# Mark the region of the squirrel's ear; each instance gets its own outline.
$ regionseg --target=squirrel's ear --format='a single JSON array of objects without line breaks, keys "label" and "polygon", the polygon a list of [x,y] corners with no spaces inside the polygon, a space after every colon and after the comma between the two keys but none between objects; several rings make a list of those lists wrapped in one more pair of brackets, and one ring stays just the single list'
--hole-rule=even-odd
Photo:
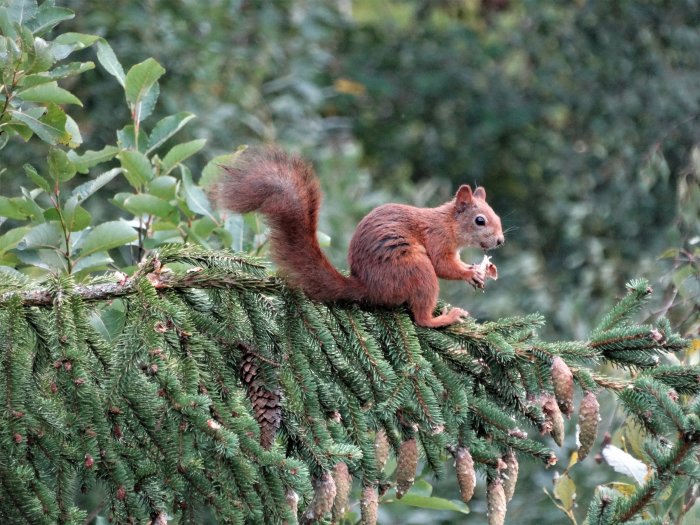
[{"label": "squirrel's ear", "polygon": [[455,199],[456,207],[458,212],[461,212],[465,210],[467,206],[471,204],[473,199],[473,194],[470,185],[461,185],[456,194]]},{"label": "squirrel's ear", "polygon": [[474,197],[479,198],[483,200],[486,200],[486,193],[484,188],[480,186],[475,189],[473,193]]}]

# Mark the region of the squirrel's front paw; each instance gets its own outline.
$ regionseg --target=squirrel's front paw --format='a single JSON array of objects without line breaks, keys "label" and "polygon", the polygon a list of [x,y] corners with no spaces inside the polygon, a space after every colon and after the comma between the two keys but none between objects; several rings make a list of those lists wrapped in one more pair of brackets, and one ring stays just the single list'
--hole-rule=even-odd
[{"label": "squirrel's front paw", "polygon": [[471,265],[469,271],[470,269],[470,274],[466,280],[474,287],[483,289],[485,285],[486,275],[486,270],[479,265]]}]

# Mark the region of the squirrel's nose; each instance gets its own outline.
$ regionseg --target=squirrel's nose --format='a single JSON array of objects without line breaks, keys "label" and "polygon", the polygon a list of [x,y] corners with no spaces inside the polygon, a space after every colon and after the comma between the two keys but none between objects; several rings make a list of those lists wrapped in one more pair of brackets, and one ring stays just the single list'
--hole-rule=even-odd
[{"label": "squirrel's nose", "polygon": [[504,236],[499,236],[496,241],[496,245],[499,246],[501,246],[505,241]]}]

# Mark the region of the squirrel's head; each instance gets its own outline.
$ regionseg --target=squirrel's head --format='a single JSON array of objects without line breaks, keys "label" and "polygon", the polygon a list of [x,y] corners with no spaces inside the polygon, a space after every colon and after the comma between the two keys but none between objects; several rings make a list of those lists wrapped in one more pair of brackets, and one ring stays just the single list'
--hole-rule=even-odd
[{"label": "squirrel's head", "polygon": [[457,191],[454,202],[456,215],[459,226],[458,235],[462,245],[467,246],[479,247],[485,250],[496,248],[505,242],[500,219],[486,201],[486,193],[484,187],[477,187],[473,192],[469,185],[462,185]]}]

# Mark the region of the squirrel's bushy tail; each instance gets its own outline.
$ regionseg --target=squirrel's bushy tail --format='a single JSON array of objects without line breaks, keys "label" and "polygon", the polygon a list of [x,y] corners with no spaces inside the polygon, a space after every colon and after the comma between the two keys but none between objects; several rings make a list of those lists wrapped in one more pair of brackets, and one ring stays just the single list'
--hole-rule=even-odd
[{"label": "squirrel's bushy tail", "polygon": [[217,187],[216,194],[220,206],[239,213],[256,211],[264,215],[270,228],[271,257],[293,285],[300,287],[309,297],[322,301],[345,300],[355,300],[362,297],[361,284],[352,277],[345,277],[335,269],[322,251],[317,241],[316,234],[321,197],[320,186],[312,167],[298,157],[290,156],[276,147],[249,148],[230,166],[224,166],[225,172]]}]

